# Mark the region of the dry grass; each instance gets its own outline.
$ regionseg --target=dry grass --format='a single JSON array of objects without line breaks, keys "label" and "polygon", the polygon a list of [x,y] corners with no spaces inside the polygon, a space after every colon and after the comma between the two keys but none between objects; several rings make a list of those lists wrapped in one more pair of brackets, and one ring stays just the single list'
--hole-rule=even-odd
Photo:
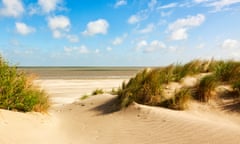
[{"label": "dry grass", "polygon": [[4,109],[21,111],[25,112],[32,111],[43,112],[47,111],[47,110],[49,106],[49,101],[47,96],[46,93],[33,85],[33,77],[28,77],[22,72],[17,71],[17,67],[10,67],[7,62],[5,62],[1,57],[0,60],[0,108]]},{"label": "dry grass", "polygon": [[192,97],[191,90],[187,88],[184,88],[179,91],[175,93],[174,97],[173,97],[162,102],[159,106],[167,107],[168,108],[178,110],[184,110],[188,108],[189,101],[193,98]]},{"label": "dry grass", "polygon": [[[164,68],[157,68],[151,70],[147,69],[139,73],[127,83],[123,83],[121,88],[118,91],[119,98],[121,107],[126,107],[134,101],[138,103],[143,104],[155,106],[161,106],[169,108],[174,109],[182,110],[187,108],[187,103],[191,100],[191,96],[192,97],[201,102],[208,102],[211,98],[215,96],[215,87],[220,84],[224,84],[233,85],[234,90],[240,93],[239,80],[240,82],[240,63],[232,61],[217,61],[213,60],[194,60],[184,65],[178,64],[173,64],[168,66]],[[202,73],[207,73],[211,75],[207,75],[200,80],[195,87],[185,88],[176,93],[172,98],[166,98],[163,93],[163,85],[167,84],[170,82],[179,82],[183,78],[190,75],[195,75]]]},{"label": "dry grass", "polygon": [[97,89],[93,91],[92,94],[92,95],[96,95],[103,94],[104,93],[103,89]]},{"label": "dry grass", "polygon": [[197,87],[197,93],[196,93],[197,95],[195,97],[196,99],[202,102],[206,102],[209,101],[210,98],[213,97],[213,92],[215,88],[217,85],[217,81],[214,75],[210,75],[203,77],[200,81],[199,85]]}]

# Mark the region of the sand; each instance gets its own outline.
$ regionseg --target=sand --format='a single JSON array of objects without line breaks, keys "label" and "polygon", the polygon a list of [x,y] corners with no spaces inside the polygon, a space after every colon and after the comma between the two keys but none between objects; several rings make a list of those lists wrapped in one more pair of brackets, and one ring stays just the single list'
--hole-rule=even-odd
[{"label": "sand", "polygon": [[97,80],[39,80],[35,82],[49,93],[53,104],[48,113],[49,114],[31,113],[22,113],[3,110],[0,110],[0,144],[54,144],[108,144],[134,144],[138,143],[145,144],[175,144],[208,143],[227,144],[225,143],[238,144],[240,141],[240,118],[239,114],[231,114],[219,111],[212,110],[206,107],[197,104],[193,104],[192,109],[184,111],[176,111],[163,108],[152,107],[140,105],[135,103],[126,109],[119,111],[114,111],[114,101],[116,96],[108,94],[93,96],[84,100],[78,100],[82,95],[89,94],[98,87],[108,91],[121,85],[123,79],[99,79]]}]

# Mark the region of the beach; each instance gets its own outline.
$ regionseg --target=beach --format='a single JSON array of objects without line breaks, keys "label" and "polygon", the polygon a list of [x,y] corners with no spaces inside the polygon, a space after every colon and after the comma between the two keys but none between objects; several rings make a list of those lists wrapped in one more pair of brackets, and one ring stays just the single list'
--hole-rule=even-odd
[{"label": "beach", "polygon": [[[52,104],[47,113],[37,113],[33,112],[27,113],[23,113],[4,110],[0,110],[0,143],[3,144],[45,144],[49,143],[68,144],[124,144],[134,144],[138,143],[149,144],[186,144],[195,143],[199,144],[206,143],[214,143],[223,144],[227,143],[236,144],[240,142],[240,121],[239,114],[235,113],[227,113],[223,111],[219,111],[197,104],[193,104],[191,109],[184,111],[177,111],[164,108],[146,106],[134,103],[127,108],[119,111],[115,109],[116,95],[112,95],[108,93],[114,88],[116,89],[121,86],[122,82],[127,80],[139,70],[135,70],[127,73],[118,71],[118,75],[114,74],[109,76],[109,74],[102,71],[103,74],[89,76],[82,78],[72,74],[71,77],[54,77],[43,75],[33,82],[48,93]],[[89,95],[98,88],[103,90],[105,93],[100,95],[90,96],[83,100],[79,99],[84,95]],[[46,73],[51,74],[51,72]]]}]

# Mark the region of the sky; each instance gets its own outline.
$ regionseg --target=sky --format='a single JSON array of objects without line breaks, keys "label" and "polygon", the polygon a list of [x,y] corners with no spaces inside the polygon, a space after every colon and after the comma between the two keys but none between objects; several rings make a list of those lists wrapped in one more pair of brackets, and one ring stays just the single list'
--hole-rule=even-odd
[{"label": "sky", "polygon": [[0,54],[11,64],[22,66],[162,66],[174,63],[184,63],[194,59],[229,59],[240,60],[240,0],[0,0]]}]

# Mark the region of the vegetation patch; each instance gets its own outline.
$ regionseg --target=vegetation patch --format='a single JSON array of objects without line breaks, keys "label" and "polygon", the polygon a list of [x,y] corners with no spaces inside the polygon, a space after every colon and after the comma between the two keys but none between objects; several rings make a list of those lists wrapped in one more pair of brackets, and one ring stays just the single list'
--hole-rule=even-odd
[{"label": "vegetation patch", "polygon": [[[190,62],[183,65],[179,64],[172,64],[166,67],[151,69],[146,69],[139,73],[134,77],[130,79],[128,83],[123,82],[122,86],[118,91],[118,97],[122,108],[127,106],[134,102],[147,105],[156,106],[160,106],[173,109],[182,110],[187,108],[189,102],[193,99],[202,102],[207,102],[215,96],[216,96],[215,89],[218,85],[226,84],[227,85],[232,85],[232,88],[240,94],[240,62],[230,61],[217,61],[213,60],[194,60]],[[171,82],[180,82],[184,77],[189,76],[199,75],[205,73],[206,75],[201,78],[194,87],[185,87],[175,92],[172,97],[168,97],[164,92],[165,90],[165,86]]]},{"label": "vegetation patch", "polygon": [[33,79],[30,79],[32,78],[26,76],[25,73],[17,71],[17,68],[13,66],[9,66],[7,62],[2,58],[0,58],[0,108],[3,109],[20,111],[25,112],[33,111],[42,112],[47,111],[47,110],[49,106],[49,101],[47,96],[45,92],[33,85]]},{"label": "vegetation patch", "polygon": [[179,110],[183,110],[188,108],[189,101],[192,99],[192,95],[191,90],[187,88],[185,88],[181,89],[178,93],[177,91],[173,97],[162,102],[159,106],[160,106],[172,109]]},{"label": "vegetation patch", "polygon": [[97,89],[93,91],[92,94],[92,95],[96,95],[103,94],[104,93],[103,89]]},{"label": "vegetation patch", "polygon": [[90,95],[83,95],[80,99],[80,100],[84,100],[90,97],[88,96]]}]

